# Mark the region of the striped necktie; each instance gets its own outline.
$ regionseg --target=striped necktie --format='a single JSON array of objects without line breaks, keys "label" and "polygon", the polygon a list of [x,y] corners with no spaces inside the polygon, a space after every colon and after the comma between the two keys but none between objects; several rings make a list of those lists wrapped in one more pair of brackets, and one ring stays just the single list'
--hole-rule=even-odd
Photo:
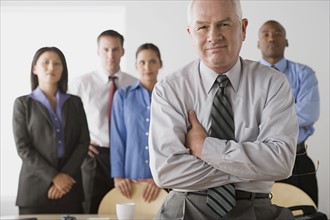
[{"label": "striped necktie", "polygon": [[[213,137],[228,140],[235,140],[234,129],[234,124],[232,108],[225,91],[225,88],[230,82],[226,75],[219,75],[216,81],[217,81],[219,88],[214,98],[211,113],[211,125],[210,136]],[[225,185],[208,189],[207,201],[207,205],[216,213],[221,217],[227,214],[236,204],[235,189],[233,184],[227,184]]]}]

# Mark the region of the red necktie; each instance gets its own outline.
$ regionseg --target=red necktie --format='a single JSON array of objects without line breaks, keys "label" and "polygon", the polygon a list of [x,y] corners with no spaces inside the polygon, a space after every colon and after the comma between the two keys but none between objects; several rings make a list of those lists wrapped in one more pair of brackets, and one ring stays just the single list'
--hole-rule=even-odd
[{"label": "red necktie", "polygon": [[109,80],[111,84],[110,86],[111,86],[109,91],[108,104],[108,113],[109,123],[110,125],[111,117],[111,113],[113,98],[115,92],[117,88],[116,84],[115,83],[115,78],[117,78],[113,76],[109,76]]}]

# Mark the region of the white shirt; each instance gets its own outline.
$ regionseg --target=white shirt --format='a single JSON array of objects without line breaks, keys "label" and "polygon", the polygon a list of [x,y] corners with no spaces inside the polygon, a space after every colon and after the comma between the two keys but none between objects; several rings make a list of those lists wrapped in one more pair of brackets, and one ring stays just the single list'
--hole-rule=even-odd
[{"label": "white shirt", "polygon": [[170,188],[181,191],[191,191],[202,190],[234,182],[236,189],[252,192],[270,192],[274,181],[286,178],[291,175],[294,164],[298,131],[298,125],[294,105],[294,100],[288,83],[284,75],[253,61],[238,59],[236,65],[226,73],[231,83],[227,90],[234,114],[235,130],[235,140],[228,141],[210,137],[205,138],[201,159],[194,158],[185,146],[185,137],[189,126],[188,115],[188,110],[194,110],[200,122],[207,132],[211,125],[210,115],[213,99],[217,89],[214,83],[218,75],[197,60],[157,83],[153,91],[151,110],[151,122],[149,134],[150,156],[150,166],[154,179],[158,186],[165,188]]},{"label": "white shirt", "polygon": [[[77,95],[81,98],[84,105],[85,110],[89,128],[91,141],[94,141],[98,145],[104,147],[110,147],[109,134],[108,107],[108,100],[110,87],[112,84],[108,78],[109,75],[107,71],[103,69],[99,69],[99,70],[88,73],[76,78],[70,85],[69,89],[69,93]],[[134,83],[137,79],[129,74],[119,71],[115,74],[116,78],[116,84],[117,88],[125,87]]]}]

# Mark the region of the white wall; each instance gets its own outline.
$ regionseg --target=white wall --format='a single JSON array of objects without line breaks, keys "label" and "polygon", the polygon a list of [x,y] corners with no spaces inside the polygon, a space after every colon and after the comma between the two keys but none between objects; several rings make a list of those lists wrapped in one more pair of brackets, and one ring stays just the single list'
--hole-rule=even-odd
[{"label": "white wall", "polygon": [[[260,52],[257,48],[257,32],[262,23],[270,18],[280,21],[286,28],[290,46],[286,51],[286,58],[309,65],[315,70],[318,78],[321,97],[321,116],[316,125],[316,132],[308,141],[308,153],[314,161],[320,160],[320,166],[317,173],[319,185],[319,210],[325,213],[330,217],[329,206],[329,104],[329,1],[250,1],[242,1],[243,15],[249,19],[247,38],[243,46],[241,55],[245,58],[259,60]],[[125,61],[121,67],[137,77],[134,65],[136,48],[141,44],[147,42],[155,43],[161,50],[164,66],[160,75],[160,79],[196,57],[186,30],[186,13],[187,1],[159,1],[108,1],[106,5],[119,6],[125,6],[126,18],[125,24],[126,28],[122,31],[125,35],[126,40],[125,44],[126,52]],[[4,84],[14,83],[14,80],[4,81],[4,74],[18,74],[14,72],[3,72],[3,45],[8,44],[14,46],[18,41],[4,42],[2,38],[3,31],[1,22],[1,153],[1,200],[5,191],[15,192],[17,184],[17,170],[11,170],[11,177],[5,176],[10,179],[13,188],[4,188],[4,181],[3,174],[11,165],[10,161],[17,163],[17,158],[11,132],[11,115],[4,115],[4,109],[12,109],[12,97],[5,99],[8,95],[7,86],[4,90]],[[87,47],[95,47],[95,39],[84,40],[80,37],[81,33],[73,32],[74,40],[81,43],[80,52],[85,55],[82,51]],[[27,75],[29,66],[25,66],[24,71],[19,73],[24,77],[21,81],[21,85],[29,88]],[[15,59],[16,65],[20,65],[21,60],[28,60],[28,65],[32,57],[32,52],[23,58]],[[95,20],[97,13],[89,17],[94,27],[98,27],[102,22]],[[27,49],[25,45],[12,51],[15,55]],[[32,37],[34,33],[25,33],[19,39],[27,41],[27,37]],[[68,59],[71,51],[64,51]],[[106,4],[104,0],[96,4]],[[8,137],[3,141],[4,134]],[[3,160],[10,155],[9,159]],[[10,103],[8,107],[5,103]],[[94,51],[89,53],[93,55]]]}]

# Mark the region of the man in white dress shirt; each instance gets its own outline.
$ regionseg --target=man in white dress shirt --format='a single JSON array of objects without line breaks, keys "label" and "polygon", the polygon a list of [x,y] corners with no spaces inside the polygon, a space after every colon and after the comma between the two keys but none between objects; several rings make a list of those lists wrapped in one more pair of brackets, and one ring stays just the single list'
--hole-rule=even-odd
[{"label": "man in white dress shirt", "polygon": [[[245,60],[239,57],[241,47],[246,35],[247,19],[242,19],[240,2],[235,0],[222,1],[224,0],[200,1],[195,0],[188,7],[188,32],[197,51],[199,58],[158,83],[154,89],[152,97],[150,130],[149,134],[150,158],[150,166],[155,182],[159,187],[172,189],[155,219],[261,219],[294,219],[289,209],[272,205],[269,196],[274,181],[282,179],[291,175],[295,157],[298,129],[298,125],[294,107],[294,100],[291,94],[290,87],[284,75],[272,69],[256,62]],[[235,129],[234,133],[235,139],[231,140],[210,137],[208,133],[211,126],[211,120],[210,116],[213,100],[218,88],[215,82],[218,76],[224,74],[228,77],[230,84],[226,89],[227,95],[233,111]],[[236,204],[223,218],[218,215],[207,205],[208,189],[227,184],[234,184],[236,191],[235,198]]]},{"label": "man in white dress shirt", "polygon": [[125,52],[123,47],[124,41],[124,36],[113,30],[106,30],[99,35],[97,39],[98,47],[97,51],[101,64],[99,69],[81,76],[74,80],[69,89],[71,93],[80,96],[83,102],[89,126],[91,141],[89,148],[88,157],[83,164],[82,169],[85,197],[85,205],[84,203],[85,212],[91,214],[97,213],[100,201],[107,192],[115,186],[111,177],[110,168],[110,156],[109,149],[110,143],[109,136],[108,103],[109,91],[113,85],[110,81],[108,77],[114,77],[116,86],[118,88],[127,86],[135,82],[137,79],[130,75],[121,71],[120,66],[120,61]]}]

